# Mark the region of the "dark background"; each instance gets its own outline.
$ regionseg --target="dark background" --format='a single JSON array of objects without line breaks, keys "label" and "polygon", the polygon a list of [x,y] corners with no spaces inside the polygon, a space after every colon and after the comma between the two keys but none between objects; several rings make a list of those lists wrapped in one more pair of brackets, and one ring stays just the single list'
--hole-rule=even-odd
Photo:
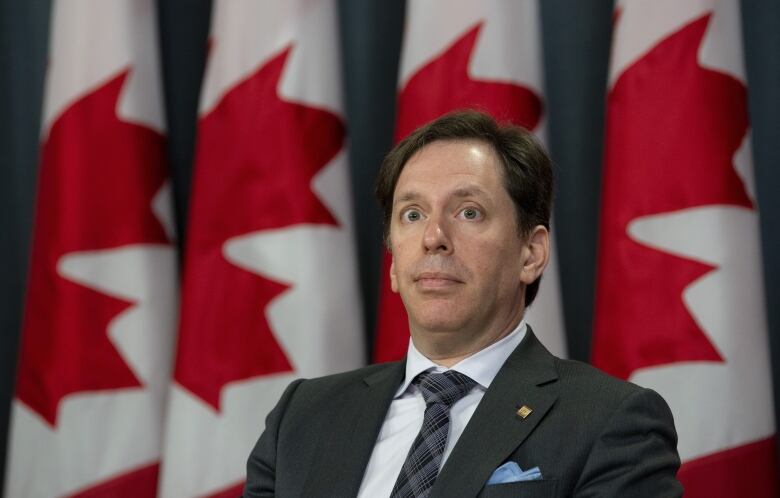
[{"label": "dark background", "polygon": [[[544,52],[549,146],[558,172],[555,221],[569,356],[586,362],[589,358],[593,312],[595,263],[603,141],[604,109],[613,4],[611,0],[543,0],[541,8]],[[50,0],[0,0],[0,257],[2,277],[0,281],[0,490],[2,486],[9,409],[12,393],[29,250],[37,168],[39,131],[48,42]],[[361,277],[369,348],[374,323],[380,255],[379,211],[371,193],[378,165],[392,143],[398,60],[400,55],[404,17],[404,1],[339,0],[344,71],[344,85]],[[757,192],[760,213],[776,411],[780,413],[780,292],[780,104],[780,1],[742,0],[741,4]],[[174,184],[179,240],[184,241],[199,90],[203,72],[211,6],[208,0],[158,0],[163,71],[169,132],[169,155]]]}]

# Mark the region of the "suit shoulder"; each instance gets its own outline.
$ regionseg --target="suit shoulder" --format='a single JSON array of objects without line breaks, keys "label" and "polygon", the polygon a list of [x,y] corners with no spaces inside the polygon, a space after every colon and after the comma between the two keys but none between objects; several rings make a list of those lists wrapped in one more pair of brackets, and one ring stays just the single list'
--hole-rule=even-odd
[{"label": "suit shoulder", "polygon": [[559,358],[555,356],[555,363],[559,374],[562,379],[577,382],[595,383],[601,385],[632,391],[641,388],[640,386],[613,376],[590,364],[575,360]]},{"label": "suit shoulder", "polygon": [[399,362],[391,362],[371,365],[348,371],[312,378],[302,380],[297,390],[311,395],[320,393],[325,394],[341,390],[362,381],[375,375],[380,375],[386,371],[392,370],[399,367]]},{"label": "suit shoulder", "polygon": [[331,413],[335,410],[339,410],[346,404],[354,403],[370,379],[391,375],[403,366],[396,363],[388,363],[368,366],[354,370],[307,379],[298,379],[291,384],[289,395],[283,398],[284,424],[295,426],[307,420],[321,419],[324,413]]},{"label": "suit shoulder", "polygon": [[593,366],[579,361],[563,359],[555,357],[555,361],[559,376],[559,381],[565,389],[579,392],[590,399],[609,406],[616,406],[632,395],[645,395],[654,397],[659,395],[655,392],[632,383],[612,376]]},{"label": "suit shoulder", "polygon": [[628,424],[632,426],[653,425],[662,426],[662,431],[669,440],[676,444],[673,415],[666,401],[655,391],[612,376],[591,365],[577,361],[555,358],[558,375],[557,388],[562,413],[577,414],[576,420],[588,434],[601,434],[606,431]]},{"label": "suit shoulder", "polygon": [[398,366],[398,362],[374,364],[348,371],[336,373],[310,379],[306,379],[305,382],[320,385],[333,384],[337,384],[345,382],[349,383],[356,380],[361,380],[388,369],[393,368]]}]

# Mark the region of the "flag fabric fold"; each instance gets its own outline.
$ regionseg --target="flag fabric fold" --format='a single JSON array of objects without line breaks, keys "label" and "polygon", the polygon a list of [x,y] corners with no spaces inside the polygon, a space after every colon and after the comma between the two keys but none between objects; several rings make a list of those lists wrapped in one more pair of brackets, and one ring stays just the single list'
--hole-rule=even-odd
[{"label": "flag fabric fold", "polygon": [[48,72],[46,79],[37,203],[9,449],[5,497],[79,496],[156,497],[165,400],[169,383],[177,304],[175,255],[170,184],[164,150],[165,136],[157,53],[156,16],[152,0],[115,0],[103,2],[53,1]]},{"label": "flag fabric fold", "polygon": [[233,496],[242,491],[246,459],[263,428],[264,420],[288,383],[297,378],[318,376],[354,368],[364,363],[361,306],[358,293],[346,151],[346,128],[341,105],[340,62],[335,1],[262,2],[217,0],[213,5],[209,58],[201,98],[193,182],[184,263],[180,331],[165,443],[165,460],[160,497]]},{"label": "flag fabric fold", "polygon": [[725,1],[681,2],[641,2],[628,0],[617,5],[609,86],[593,358],[594,363],[608,372],[658,391],[670,403],[677,427],[682,465],[679,476],[689,497],[777,496],[775,433],[757,211],[751,161],[749,122],[738,3]]}]

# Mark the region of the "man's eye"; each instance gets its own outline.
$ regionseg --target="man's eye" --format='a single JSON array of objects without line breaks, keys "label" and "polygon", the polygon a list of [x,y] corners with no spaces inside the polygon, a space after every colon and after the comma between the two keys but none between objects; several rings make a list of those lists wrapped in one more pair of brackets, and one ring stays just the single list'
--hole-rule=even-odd
[{"label": "man's eye", "polygon": [[421,219],[421,214],[419,211],[411,209],[406,211],[402,214],[402,218],[406,221],[412,222],[417,221]]},{"label": "man's eye", "polygon": [[466,208],[461,211],[461,213],[462,217],[466,219],[471,220],[479,219],[481,216],[481,214],[479,210],[475,208]]}]

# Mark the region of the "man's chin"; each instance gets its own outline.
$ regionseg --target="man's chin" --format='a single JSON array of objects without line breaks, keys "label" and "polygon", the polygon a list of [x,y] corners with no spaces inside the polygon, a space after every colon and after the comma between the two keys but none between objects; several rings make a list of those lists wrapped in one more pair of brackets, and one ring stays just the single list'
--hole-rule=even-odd
[{"label": "man's chin", "polygon": [[412,320],[412,327],[422,333],[433,334],[440,333],[444,334],[449,333],[456,333],[463,329],[465,324],[457,310],[450,310],[447,312],[438,312],[434,314],[420,314],[415,316]]}]

